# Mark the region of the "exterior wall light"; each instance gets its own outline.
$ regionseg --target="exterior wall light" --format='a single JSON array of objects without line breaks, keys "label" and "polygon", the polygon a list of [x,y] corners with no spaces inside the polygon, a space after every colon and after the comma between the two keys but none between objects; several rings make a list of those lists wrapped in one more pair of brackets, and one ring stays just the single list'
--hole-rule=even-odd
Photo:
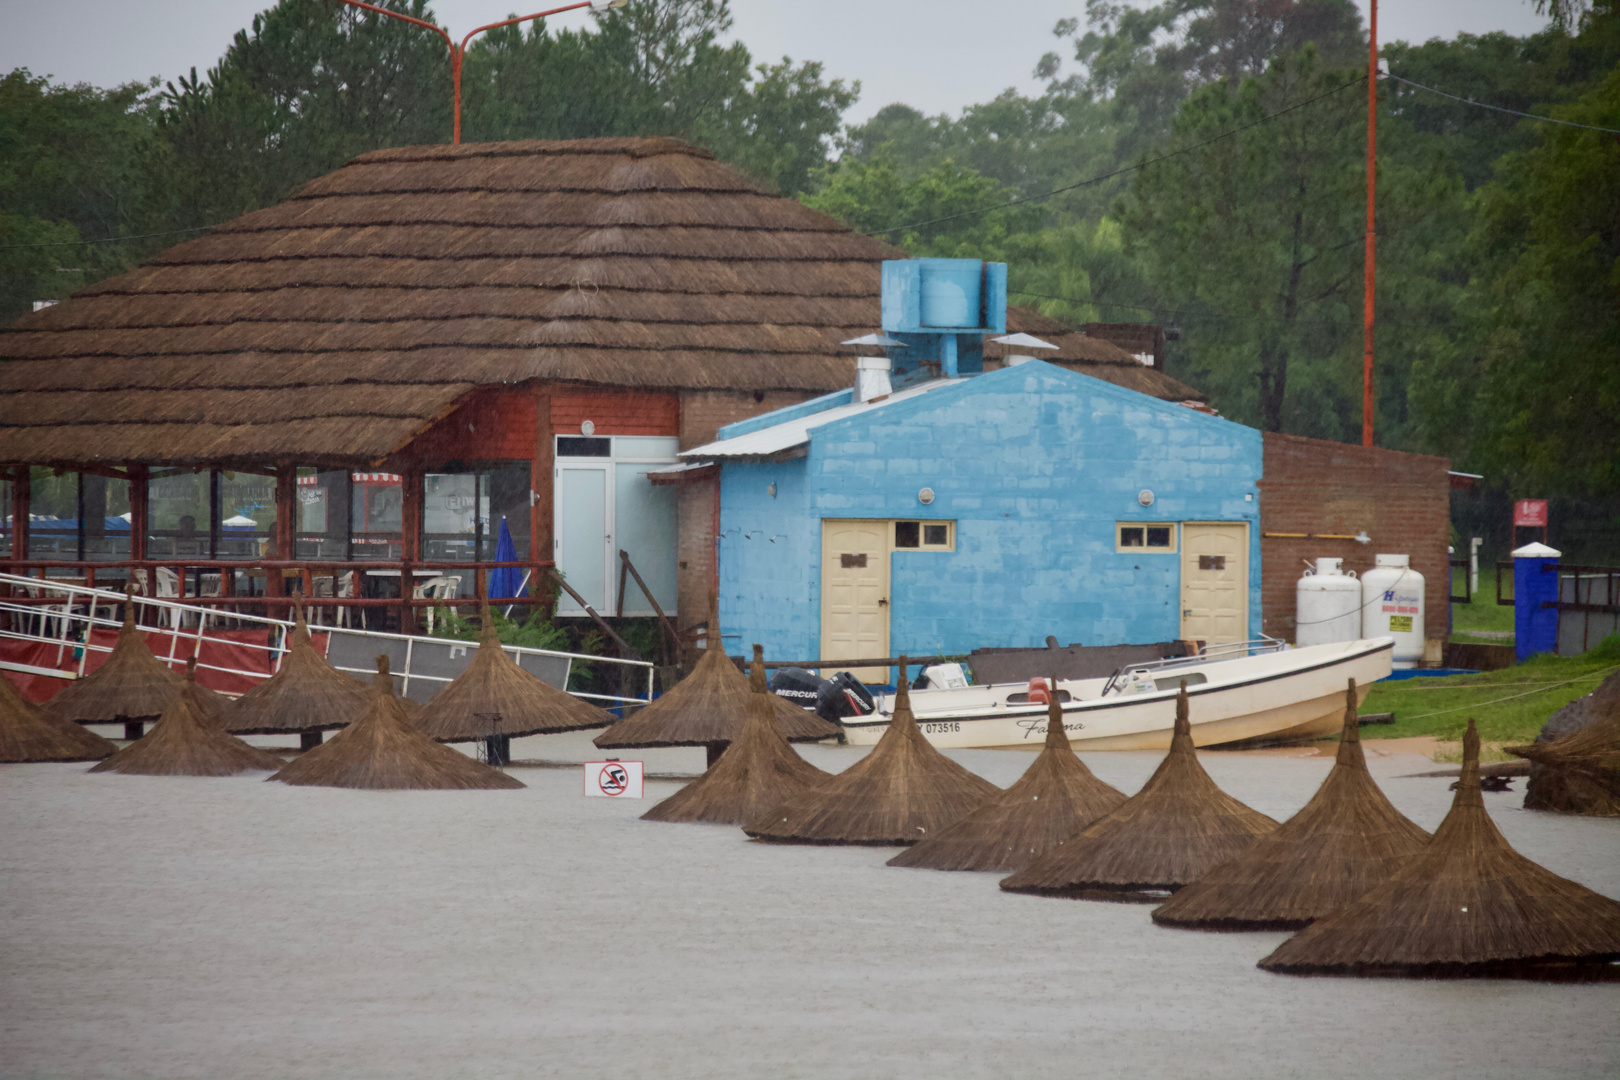
[{"label": "exterior wall light", "polygon": [[1150,490],[1144,489],[1137,495],[1137,500],[1141,506],[1146,507],[1152,506],[1155,500],[1155,494]]},{"label": "exterior wall light", "polygon": [[935,500],[935,493],[932,488],[926,487],[919,490],[917,498],[920,504],[927,505],[932,504]]}]

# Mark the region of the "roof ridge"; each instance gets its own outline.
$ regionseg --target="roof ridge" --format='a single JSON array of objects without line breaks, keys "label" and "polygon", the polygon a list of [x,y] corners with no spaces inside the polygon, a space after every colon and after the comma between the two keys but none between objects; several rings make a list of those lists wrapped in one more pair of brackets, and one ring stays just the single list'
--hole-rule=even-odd
[{"label": "roof ridge", "polygon": [[561,156],[609,156],[649,157],[664,154],[678,154],[704,160],[715,160],[714,155],[703,147],[669,136],[641,136],[637,137],[604,137],[570,140],[512,140],[476,143],[411,145],[376,149],[360,154],[346,163],[343,168],[360,165],[430,161],[458,161],[476,158]]}]

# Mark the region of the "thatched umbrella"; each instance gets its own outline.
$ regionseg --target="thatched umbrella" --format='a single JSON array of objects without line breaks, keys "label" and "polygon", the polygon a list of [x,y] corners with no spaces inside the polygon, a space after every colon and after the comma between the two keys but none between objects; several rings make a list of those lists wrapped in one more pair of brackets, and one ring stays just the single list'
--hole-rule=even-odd
[{"label": "thatched umbrella", "polygon": [[945,829],[1001,792],[998,788],[945,756],[922,736],[910,707],[905,657],[900,657],[898,689],[890,725],[872,752],[841,773],[784,799],[779,805],[743,826],[750,836],[772,842],[892,846],[913,844]]},{"label": "thatched umbrella", "polygon": [[[708,646],[690,674],[669,691],[592,740],[601,749],[622,749],[704,745],[708,750],[708,765],[713,765],[741,728],[748,711],[749,681],[726,655],[722,646],[717,599],[711,595]],[[768,694],[782,735],[790,741],[814,741],[839,735],[842,730],[814,713],[772,694]]]},{"label": "thatched umbrella", "polygon": [[1471,719],[1464,740],[1464,761],[1451,810],[1426,847],[1387,882],[1310,924],[1261,961],[1259,967],[1279,973],[1425,977],[1559,977],[1620,959],[1620,903],[1556,875],[1514,851],[1487,815],[1479,784],[1479,736]]},{"label": "thatched umbrella", "polygon": [[206,716],[195,682],[195,659],[188,661],[187,674],[181,686],[150,732],[93,767],[89,772],[116,772],[130,774],[174,776],[227,776],[249,771],[274,771],[282,768],[283,760],[220,729],[215,721]]},{"label": "thatched umbrella", "polygon": [[1179,891],[1151,915],[1159,925],[1212,930],[1298,930],[1387,880],[1426,845],[1430,835],[1394,808],[1369,774],[1360,742],[1355,681],[1349,681],[1343,731],[1334,767],[1310,802],[1273,832]]},{"label": "thatched umbrella", "polygon": [[1015,871],[1124,802],[1125,795],[1097,778],[1071,749],[1062,718],[1061,707],[1054,692],[1049,701],[1045,747],[1016,783],[943,831],[925,839],[888,861],[889,866],[946,870]]},{"label": "thatched umbrella", "polygon": [[269,779],[294,785],[373,789],[496,789],[525,787],[520,781],[428,737],[411,720],[393,690],[387,656],[378,656],[378,673],[369,705],[359,718],[325,742],[295,759]]},{"label": "thatched umbrella", "polygon": [[[105,662],[91,674],[73,681],[45,705],[56,718],[81,723],[124,723],[128,739],[140,739],[143,724],[163,714],[186,680],[153,656],[135,620],[133,586],[126,590],[123,622],[115,646]],[[229,705],[231,700],[207,688],[197,687],[195,703],[209,720],[217,720]]]},{"label": "thatched umbrella", "polygon": [[356,719],[370,702],[371,692],[365,683],[332,667],[313,645],[301,605],[297,606],[289,648],[277,673],[238,698],[225,712],[221,724],[226,731],[238,734],[298,733],[305,751],[321,743],[323,731],[341,728]]},{"label": "thatched umbrella", "polygon": [[1138,794],[1000,883],[1004,890],[1068,897],[1119,900],[1155,900],[1198,879],[1277,827],[1276,822],[1222,792],[1198,762],[1190,731],[1188,696],[1184,684],[1178,699],[1170,751]]},{"label": "thatched umbrella", "polygon": [[485,739],[491,761],[506,762],[510,737],[560,732],[612,725],[614,716],[555,687],[519,667],[502,648],[487,600],[482,606],[483,622],[480,644],[467,668],[428,702],[419,721],[423,730],[435,740],[450,742]]},{"label": "thatched umbrella", "polygon": [[[1525,799],[1525,808],[1600,816],[1620,816],[1620,672],[1609,676],[1593,693],[1571,703],[1551,718],[1534,744],[1506,747],[1508,752],[1533,762]],[[1567,733],[1554,734],[1562,727]]]},{"label": "thatched umbrella", "polygon": [[713,766],[697,779],[644,814],[643,821],[694,822],[741,825],[772,809],[787,798],[831,777],[805,760],[788,743],[778,728],[766,681],[762,647],[756,643],[750,675],[750,693],[747,716],[739,734]]},{"label": "thatched umbrella", "polygon": [[4,675],[0,675],[0,763],[70,761],[96,761],[117,751],[116,744],[72,722],[63,720],[24,698]]}]

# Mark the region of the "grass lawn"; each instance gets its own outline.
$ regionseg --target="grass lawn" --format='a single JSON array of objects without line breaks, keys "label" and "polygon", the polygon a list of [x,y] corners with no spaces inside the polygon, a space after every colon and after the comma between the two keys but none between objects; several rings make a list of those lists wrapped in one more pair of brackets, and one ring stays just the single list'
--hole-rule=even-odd
[{"label": "grass lawn", "polygon": [[[1496,604],[1496,585],[1497,571],[1494,566],[1482,566],[1480,570],[1480,591],[1474,595],[1472,604],[1451,604],[1452,628],[1451,638],[1455,641],[1488,644],[1512,644],[1514,640],[1514,607]],[[1452,568],[1452,586],[1454,595],[1463,595],[1467,572],[1465,568]],[[1511,581],[1503,583],[1511,589]]]},{"label": "grass lawn", "polygon": [[1476,719],[1483,742],[1500,744],[1532,741],[1550,716],[1572,700],[1590,693],[1608,673],[1620,669],[1620,636],[1612,636],[1588,653],[1577,657],[1537,656],[1524,664],[1494,672],[1438,678],[1418,678],[1375,684],[1361,710],[1366,713],[1394,712],[1394,724],[1363,727],[1364,738],[1395,738],[1430,735],[1445,741],[1460,741],[1469,717]]}]

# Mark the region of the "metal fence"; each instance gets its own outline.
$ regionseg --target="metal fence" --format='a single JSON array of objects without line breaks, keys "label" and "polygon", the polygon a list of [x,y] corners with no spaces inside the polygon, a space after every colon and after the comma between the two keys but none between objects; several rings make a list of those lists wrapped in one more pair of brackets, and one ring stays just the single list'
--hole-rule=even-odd
[{"label": "metal fence", "polygon": [[[93,641],[91,629],[118,630],[126,597],[123,592],[0,573],[0,594],[0,614],[0,643],[26,643],[45,646],[43,665],[8,659],[0,644],[0,668],[70,681],[88,673],[92,653],[108,653],[112,647]],[[220,611],[206,606],[136,595],[136,617],[160,661],[181,670],[189,658],[198,658],[198,681],[208,686],[210,672],[230,679],[263,681],[280,668],[293,623],[236,610],[228,615],[232,630],[219,629]],[[375,672],[375,657],[387,654],[398,693],[423,703],[465,669],[476,646],[473,642],[318,625],[311,630],[326,637],[326,657],[335,668],[366,678]],[[570,675],[583,665],[616,672],[619,695],[572,689],[569,693],[609,706],[646,703],[653,697],[655,667],[650,662],[505,645],[501,647],[523,668],[557,688],[567,690]],[[208,642],[265,653],[264,665],[247,668],[203,659]]]}]

